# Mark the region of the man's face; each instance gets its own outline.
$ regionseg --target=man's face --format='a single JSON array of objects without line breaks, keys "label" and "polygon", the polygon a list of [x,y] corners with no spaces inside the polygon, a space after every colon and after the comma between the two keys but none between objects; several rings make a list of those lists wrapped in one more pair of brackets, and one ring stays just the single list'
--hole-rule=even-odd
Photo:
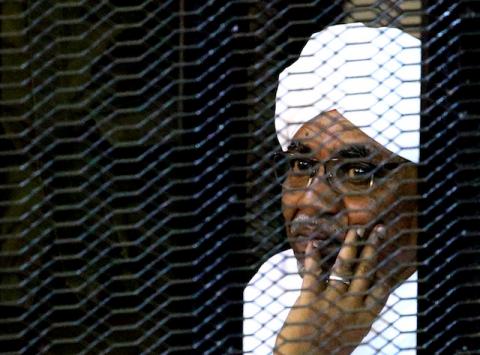
[{"label": "man's face", "polygon": [[416,166],[388,151],[334,110],[317,117],[302,126],[296,134],[288,150],[290,170],[283,184],[282,209],[286,224],[287,237],[299,264],[303,264],[307,240],[315,239],[323,261],[323,270],[328,271],[331,267],[344,240],[347,230],[353,228],[365,231],[363,240],[367,239],[369,234],[376,225],[381,224],[386,227],[386,237],[378,251],[378,275],[393,285],[407,278],[414,270],[416,238]]}]

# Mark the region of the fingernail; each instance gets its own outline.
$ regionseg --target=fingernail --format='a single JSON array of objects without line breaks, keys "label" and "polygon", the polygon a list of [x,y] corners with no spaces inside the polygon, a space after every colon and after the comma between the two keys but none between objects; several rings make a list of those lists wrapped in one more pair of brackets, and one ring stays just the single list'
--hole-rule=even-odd
[{"label": "fingernail", "polygon": [[365,229],[363,228],[357,228],[356,232],[358,237],[361,239],[362,239],[365,233]]},{"label": "fingernail", "polygon": [[376,228],[376,233],[379,240],[384,240],[386,236],[386,230],[385,226],[381,225],[378,225]]},{"label": "fingernail", "polygon": [[313,240],[312,243],[314,248],[318,249],[320,245],[320,241],[316,240]]}]

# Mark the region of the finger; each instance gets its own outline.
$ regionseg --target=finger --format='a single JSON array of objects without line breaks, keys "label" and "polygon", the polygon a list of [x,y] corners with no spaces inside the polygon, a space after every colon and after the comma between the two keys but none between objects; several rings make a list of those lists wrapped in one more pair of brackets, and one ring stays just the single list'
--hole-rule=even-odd
[{"label": "finger", "polygon": [[358,236],[356,230],[352,229],[347,232],[347,233],[343,244],[338,254],[335,262],[332,268],[332,273],[336,275],[343,276],[349,278],[352,274],[352,266],[356,259],[357,251],[357,240]]},{"label": "finger", "polygon": [[303,279],[302,289],[311,291],[315,293],[322,292],[325,288],[325,283],[322,277],[323,272],[321,263],[321,259],[320,255],[318,251],[314,246],[313,241],[309,241],[306,248],[305,255],[305,271]]},{"label": "finger", "polygon": [[360,257],[359,262],[355,270],[355,274],[350,286],[350,291],[354,293],[361,293],[367,291],[371,285],[374,272],[377,265],[377,259],[379,244],[381,240],[384,240],[385,232],[385,227],[382,225],[377,225],[370,234],[362,251]]},{"label": "finger", "polygon": [[[352,229],[347,232],[345,239],[330,273],[331,276],[336,276],[348,281],[350,281],[352,274],[352,266],[355,261],[357,252],[357,247],[356,245],[358,236],[355,229]],[[328,283],[328,287],[326,291],[326,298],[332,299],[336,297],[341,293],[344,293],[350,286],[342,281],[329,279]]]}]

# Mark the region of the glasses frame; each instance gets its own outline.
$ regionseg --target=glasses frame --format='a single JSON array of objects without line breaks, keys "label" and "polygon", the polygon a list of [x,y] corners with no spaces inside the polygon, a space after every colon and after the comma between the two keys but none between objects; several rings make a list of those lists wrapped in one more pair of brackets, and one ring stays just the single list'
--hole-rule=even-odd
[{"label": "glasses frame", "polygon": [[[324,161],[319,161],[315,159],[305,157],[304,159],[315,163],[314,167],[310,173],[308,181],[306,185],[298,188],[299,189],[306,189],[310,187],[313,181],[320,171],[320,167],[323,167],[324,176],[330,188],[339,194],[353,194],[358,193],[362,194],[371,191],[375,184],[375,180],[381,172],[389,171],[393,171],[402,165],[408,163],[408,161],[401,161],[389,162],[377,165],[372,164],[376,166],[368,184],[368,188],[363,191],[351,191],[343,189],[337,186],[339,184],[334,181],[335,177],[329,168],[332,162],[337,162],[345,159],[334,157]],[[291,153],[282,151],[278,151],[273,154],[273,160],[275,165],[274,169],[277,182],[281,178],[287,179],[289,175],[281,174],[283,175],[278,174],[278,170],[279,161],[289,159],[293,156],[297,159],[301,159],[301,155]],[[287,173],[290,167],[287,169]]]}]

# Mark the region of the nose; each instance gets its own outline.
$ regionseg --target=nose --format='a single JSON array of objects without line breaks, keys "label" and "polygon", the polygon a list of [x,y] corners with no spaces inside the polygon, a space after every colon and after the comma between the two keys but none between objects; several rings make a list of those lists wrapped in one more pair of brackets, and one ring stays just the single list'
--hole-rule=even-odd
[{"label": "nose", "polygon": [[317,215],[334,215],[338,213],[342,210],[344,204],[343,201],[342,196],[335,192],[329,184],[324,175],[317,175],[312,178],[311,182],[300,195],[297,201],[297,208],[308,215],[314,216]]}]

